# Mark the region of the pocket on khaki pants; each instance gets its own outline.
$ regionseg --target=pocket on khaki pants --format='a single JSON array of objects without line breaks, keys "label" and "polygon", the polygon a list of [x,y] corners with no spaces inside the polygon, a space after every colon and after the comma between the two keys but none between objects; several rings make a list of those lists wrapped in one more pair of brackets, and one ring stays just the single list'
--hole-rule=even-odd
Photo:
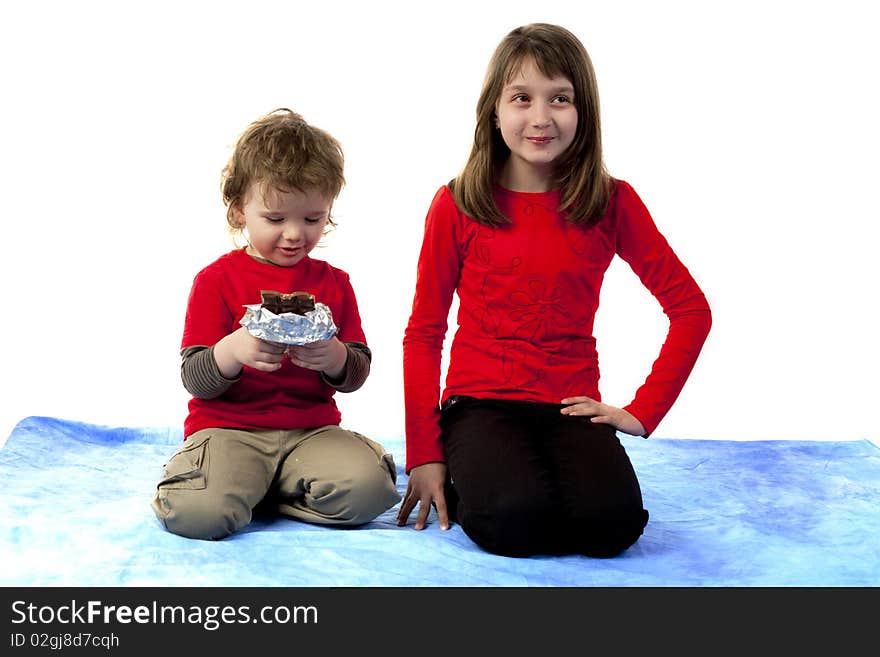
[{"label": "pocket on khaki pants", "polygon": [[162,480],[158,483],[158,488],[173,489],[204,489],[207,485],[208,452],[207,447],[211,436],[209,432],[197,432],[186,439],[183,446],[178,450],[164,466]]}]

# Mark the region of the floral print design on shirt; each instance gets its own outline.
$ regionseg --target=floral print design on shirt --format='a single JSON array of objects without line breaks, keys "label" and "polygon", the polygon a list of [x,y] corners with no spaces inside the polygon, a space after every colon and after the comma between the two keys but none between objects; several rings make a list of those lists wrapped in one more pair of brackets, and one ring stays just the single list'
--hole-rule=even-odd
[{"label": "floral print design on shirt", "polygon": [[[533,278],[524,282],[524,286],[511,288],[502,299],[487,291],[501,287],[498,280],[515,278],[522,273],[523,257],[512,256],[505,262],[494,262],[492,246],[497,233],[495,228],[480,225],[472,243],[472,255],[487,270],[480,289],[481,302],[469,314],[485,334],[495,339],[487,351],[502,364],[503,384],[526,389],[547,377],[545,368],[528,367],[526,353],[530,345],[545,343],[550,336],[571,332],[572,318],[564,303],[564,292],[558,284],[552,284],[542,278]],[[508,334],[499,335],[500,326],[511,323],[516,327]],[[547,353],[548,366],[555,360],[553,353]]]},{"label": "floral print design on shirt", "polygon": [[608,217],[605,217],[596,224],[588,227],[576,225],[569,226],[566,231],[567,243],[570,249],[576,256],[586,259],[594,266],[607,267],[614,255],[613,245],[614,241],[611,233],[613,229]]},{"label": "floral print design on shirt", "polygon": [[481,329],[488,335],[497,338],[500,321],[498,303],[487,296],[486,290],[491,278],[495,276],[510,276],[522,265],[522,258],[518,256],[513,257],[506,265],[499,265],[492,263],[492,254],[490,246],[495,236],[495,228],[480,225],[473,241],[473,255],[480,264],[490,269],[484,278],[480,293],[483,303],[473,309],[470,313],[471,318],[480,325]]},{"label": "floral print design on shirt", "polygon": [[544,280],[534,279],[528,282],[527,289],[513,292],[509,295],[510,309],[507,316],[515,322],[519,322],[519,327],[515,333],[516,337],[530,341],[541,340],[545,335],[557,333],[559,328],[565,328],[571,325],[571,319],[562,302],[564,294],[558,285],[548,290],[547,284]]}]

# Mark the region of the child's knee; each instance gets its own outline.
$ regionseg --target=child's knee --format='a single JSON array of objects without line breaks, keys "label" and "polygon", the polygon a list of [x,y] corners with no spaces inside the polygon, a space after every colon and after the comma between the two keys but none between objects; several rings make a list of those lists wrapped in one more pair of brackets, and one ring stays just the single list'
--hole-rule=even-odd
[{"label": "child's knee", "polygon": [[212,495],[207,494],[205,490],[198,491],[188,490],[183,491],[175,489],[164,490],[160,487],[153,499],[152,506],[157,517],[167,530],[175,534],[189,538],[208,540],[224,538],[247,525],[251,518],[251,511],[246,505]]},{"label": "child's knee", "polygon": [[[371,449],[367,450],[357,449],[358,458],[353,458],[347,463],[345,475],[337,471],[337,479],[329,472],[324,473],[331,478],[323,483],[324,487],[337,493],[335,500],[338,504],[336,508],[328,511],[334,516],[337,523],[349,526],[360,525],[371,521],[399,502],[401,497],[396,488],[396,467],[392,456],[379,444],[359,434],[350,433]],[[314,484],[311,491],[315,492],[316,487]]]},{"label": "child's knee", "polygon": [[352,526],[364,524],[370,522],[400,501],[401,497],[387,472],[373,470],[337,484],[341,490],[338,499],[338,508],[334,514],[339,524]]},{"label": "child's knee", "polygon": [[371,520],[398,503],[402,497],[396,488],[394,481],[381,473],[368,478],[362,482],[361,490],[355,494],[364,501],[361,505],[361,516],[371,516]]}]

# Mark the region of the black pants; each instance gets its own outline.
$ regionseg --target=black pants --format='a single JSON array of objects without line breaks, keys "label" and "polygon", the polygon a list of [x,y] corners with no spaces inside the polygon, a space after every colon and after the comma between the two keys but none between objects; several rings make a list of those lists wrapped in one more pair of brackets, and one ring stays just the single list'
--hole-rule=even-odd
[{"label": "black pants", "polygon": [[456,397],[446,402],[440,419],[450,481],[447,485],[447,505],[453,517],[473,541],[488,552],[509,556],[580,554],[597,557],[613,557],[631,546],[640,536],[648,520],[637,478],[612,426],[591,423],[588,418],[562,415],[558,404],[550,404]]}]

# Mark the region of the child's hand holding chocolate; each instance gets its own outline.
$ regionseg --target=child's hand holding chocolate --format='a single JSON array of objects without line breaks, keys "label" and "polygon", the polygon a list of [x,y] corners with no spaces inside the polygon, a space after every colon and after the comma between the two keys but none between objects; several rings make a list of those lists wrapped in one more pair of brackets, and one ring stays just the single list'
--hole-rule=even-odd
[{"label": "child's hand holding chocolate", "polygon": [[322,372],[331,379],[338,379],[344,373],[347,356],[347,349],[337,338],[333,337],[328,340],[322,340],[299,346],[294,345],[288,348],[289,357],[294,364],[305,368]]}]

